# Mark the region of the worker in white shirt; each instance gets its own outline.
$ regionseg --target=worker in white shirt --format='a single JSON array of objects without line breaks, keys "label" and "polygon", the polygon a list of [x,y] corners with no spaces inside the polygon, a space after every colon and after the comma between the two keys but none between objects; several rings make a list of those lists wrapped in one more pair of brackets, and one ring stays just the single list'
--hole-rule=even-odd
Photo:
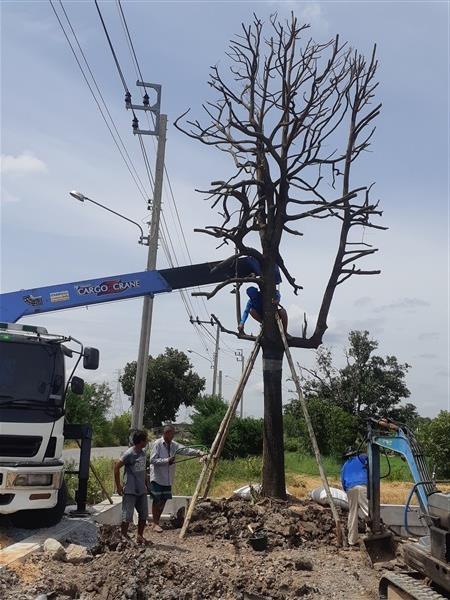
[{"label": "worker in white shirt", "polygon": [[153,500],[152,507],[153,530],[159,533],[163,531],[160,525],[160,518],[164,508],[166,501],[172,499],[172,489],[175,473],[175,459],[176,455],[198,456],[201,460],[207,456],[203,451],[184,446],[173,439],[175,434],[175,429],[172,424],[164,427],[162,437],[156,440],[152,446],[150,460],[150,494]]}]

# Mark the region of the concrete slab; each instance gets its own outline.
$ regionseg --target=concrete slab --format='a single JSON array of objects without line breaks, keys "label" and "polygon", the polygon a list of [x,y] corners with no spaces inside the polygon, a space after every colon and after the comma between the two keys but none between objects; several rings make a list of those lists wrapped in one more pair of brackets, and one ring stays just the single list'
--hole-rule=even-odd
[{"label": "concrete slab", "polygon": [[[122,500],[120,496],[114,495],[112,498],[114,504],[111,506],[107,500],[95,506],[92,517],[94,521],[100,524],[119,525],[121,522],[121,502]],[[163,521],[167,521],[171,519],[171,517],[176,515],[177,511],[181,508],[187,509],[191,496],[174,496],[171,500],[167,501],[165,506],[163,515],[161,517]],[[152,499],[148,499],[149,513],[151,516]],[[135,514],[135,520],[137,517]]]},{"label": "concrete slab", "polygon": [[44,532],[32,535],[24,540],[10,545],[0,551],[0,570],[17,561],[23,561],[34,552],[39,551],[47,538],[51,537],[60,541],[79,526],[80,520],[75,518],[74,520],[65,520],[57,525],[49,528]]},{"label": "concrete slab", "polygon": [[[382,521],[393,530],[398,535],[405,537],[409,536],[404,526],[404,505],[382,504],[380,508]],[[420,514],[419,507],[415,505],[412,505],[408,513],[408,526],[412,534],[418,537],[428,534],[428,529],[425,522],[420,519]]]}]

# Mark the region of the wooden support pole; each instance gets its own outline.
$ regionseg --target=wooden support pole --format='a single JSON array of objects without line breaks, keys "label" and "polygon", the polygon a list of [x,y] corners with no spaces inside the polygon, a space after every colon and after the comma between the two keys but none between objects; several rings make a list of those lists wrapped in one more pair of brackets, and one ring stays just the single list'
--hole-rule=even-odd
[{"label": "wooden support pole", "polygon": [[190,523],[197,500],[201,495],[206,496],[209,491],[215,469],[223,449],[230,424],[238,406],[244,389],[252,370],[260,348],[260,336],[258,336],[234,395],[228,407],[225,415],[219,427],[218,431],[211,447],[210,452],[205,462],[197,483],[196,488],[190,502],[179,537],[183,539],[185,536]]},{"label": "wooden support pole", "polygon": [[331,493],[327,477],[323,467],[321,456],[316,437],[304,396],[287,341],[283,325],[278,313],[276,313],[277,322],[285,349],[285,353],[291,370],[292,378],[294,382],[306,422],[309,435],[315,456],[323,486],[324,486],[328,502],[330,506],[336,527],[336,533],[338,546],[347,545],[343,535],[341,522]]}]

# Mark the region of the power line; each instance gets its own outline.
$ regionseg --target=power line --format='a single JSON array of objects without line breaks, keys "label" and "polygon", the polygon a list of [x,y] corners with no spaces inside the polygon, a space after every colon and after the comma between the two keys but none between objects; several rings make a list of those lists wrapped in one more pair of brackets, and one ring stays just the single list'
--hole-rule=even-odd
[{"label": "power line", "polygon": [[129,91],[119,63],[113,46],[104,20],[98,4],[97,0],[94,0],[97,11],[103,26],[104,32],[107,38],[109,45],[111,51],[118,71],[120,77],[126,94],[130,92]]},{"label": "power line", "polygon": [[[50,4],[81,73],[114,142],[143,199],[147,201],[148,198],[145,192],[145,187],[138,173],[122,139],[97,82],[68,15],[63,5],[61,0],[59,0],[60,5],[81,55],[85,63],[94,85],[123,149],[122,151],[91,84],[78,57],[74,47],[70,40],[66,30],[52,1],[53,0],[49,0]],[[97,3],[95,2],[111,51],[123,85],[126,92],[128,92],[128,88],[119,63],[102,15]],[[154,179],[150,164],[141,135],[139,135],[139,139],[151,190],[153,191]],[[187,313],[189,317],[194,312],[190,303],[184,292],[180,292]],[[208,350],[206,342],[200,331],[195,330],[204,348]],[[173,264],[167,242],[164,239],[164,243],[169,262]]]},{"label": "power line", "polygon": [[[126,149],[125,150],[126,156],[120,146],[106,117],[91,85],[80,61],[52,1],[53,0],[49,0],[50,4],[72,53],[88,88],[95,102],[103,120],[123,160],[141,195],[146,199],[145,192],[141,181],[139,185],[140,179]],[[89,66],[88,67],[89,71],[96,87],[98,90],[115,130],[118,130],[106,106],[105,102]],[[66,12],[64,11],[66,18],[73,33],[78,45],[81,49],[80,45],[76,37],[69,19]],[[117,134],[124,148],[125,148],[123,141],[118,133]],[[87,65],[88,64],[83,52],[82,54],[84,59]],[[132,173],[134,169],[136,174]],[[63,10],[62,2],[60,2]]]},{"label": "power line", "polygon": [[[133,65],[135,69],[137,77],[140,77],[141,82],[144,83],[144,81],[130,32],[123,9],[121,4],[121,0],[117,0],[116,4],[118,8],[122,26],[130,53]],[[175,198],[167,167],[164,164],[164,169],[172,203],[169,203],[169,208],[173,216],[172,205],[174,207],[176,217],[186,251],[189,262],[193,264],[192,258],[189,249]],[[207,308],[205,300],[202,296],[200,299],[196,297],[196,302],[201,302],[208,318],[210,318],[210,314]],[[179,237],[177,227],[174,227],[181,247],[181,241]],[[146,115],[150,125],[148,114]],[[172,216],[175,225],[175,218]],[[146,93],[148,91],[144,88]],[[153,122],[154,118],[152,114]]]},{"label": "power line", "polygon": [[[100,9],[97,0],[94,0],[112,55],[123,86],[126,94],[129,95],[130,93],[113,45]],[[178,262],[172,240],[165,220],[164,211],[161,211],[162,219],[161,236],[162,246],[170,265],[174,265],[169,246],[170,245],[177,264]],[[144,143],[140,134],[139,135],[140,146],[144,161],[145,168],[149,181],[150,188],[153,192],[154,182],[154,178]],[[135,64],[143,83],[143,78],[136,55],[131,37],[122,8],[119,3],[120,12],[129,42],[129,48],[132,54],[132,59]],[[190,299],[183,290],[179,292],[189,318],[195,312]],[[136,116],[132,108],[134,119]],[[164,226],[166,230],[164,234]],[[197,331],[198,335],[201,332]]]}]

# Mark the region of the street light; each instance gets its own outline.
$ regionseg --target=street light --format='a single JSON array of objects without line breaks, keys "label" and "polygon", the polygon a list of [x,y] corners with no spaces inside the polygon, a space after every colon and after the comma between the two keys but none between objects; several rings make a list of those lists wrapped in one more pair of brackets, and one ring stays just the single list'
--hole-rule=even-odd
[{"label": "street light", "polygon": [[97,202],[81,193],[77,191],[72,191],[68,193],[75,199],[81,202],[87,201],[92,203],[117,216],[133,224],[139,228],[141,235],[139,240],[139,244],[144,245],[149,245],[149,240],[148,236],[145,236],[142,228],[140,224],[117,212],[111,209],[104,205]]}]

